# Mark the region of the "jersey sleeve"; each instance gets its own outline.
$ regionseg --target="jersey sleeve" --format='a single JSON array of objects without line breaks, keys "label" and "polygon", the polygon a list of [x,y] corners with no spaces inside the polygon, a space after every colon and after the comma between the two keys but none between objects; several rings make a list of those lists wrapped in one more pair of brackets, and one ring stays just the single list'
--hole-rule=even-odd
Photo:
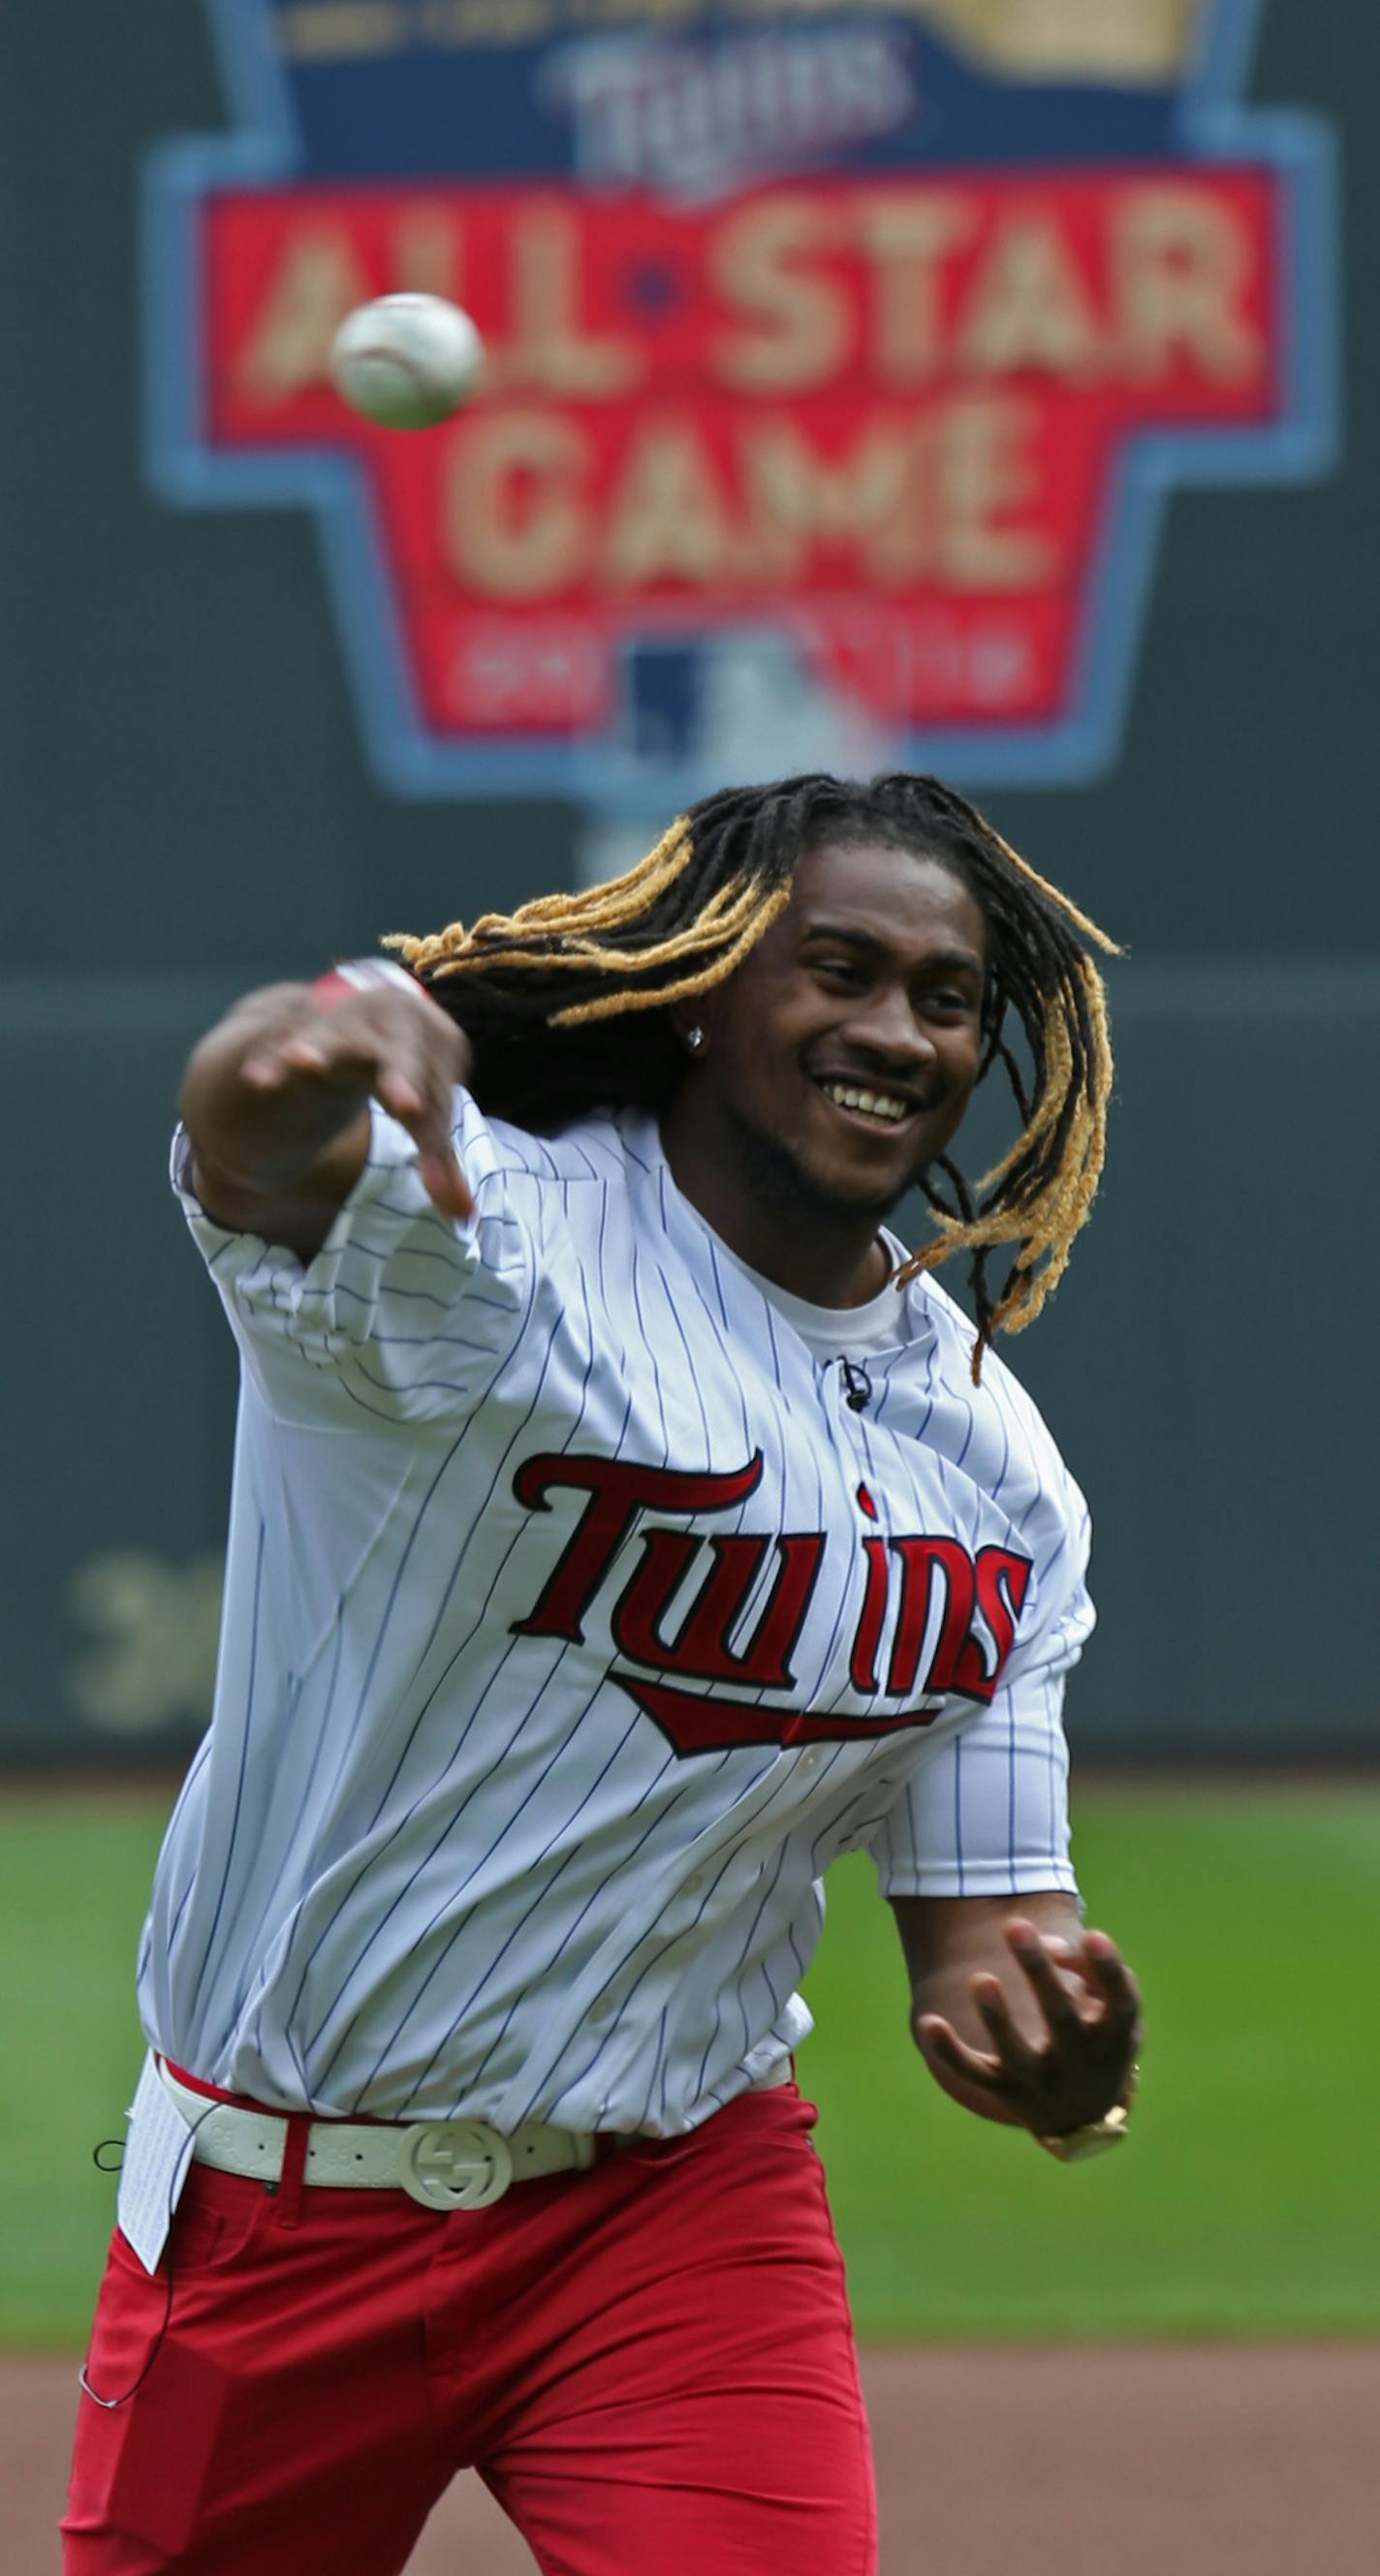
[{"label": "jersey sleeve", "polygon": [[1086,1579],[1091,1530],[1085,1504],[1072,1479],[1061,1473],[1059,1504],[1040,1590],[1043,1602],[1029,1638],[1020,1639],[990,1704],[924,1756],[869,1845],[884,1897],[1018,1895],[1052,1888],[1079,1895],[1069,1851],[1068,1752],[1063,1725],[1064,1683],[1095,1623]]},{"label": "jersey sleeve", "polygon": [[476,1215],[463,1226],[436,1210],[420,1181],[416,1143],[377,1103],[372,1103],[369,1160],[310,1263],[254,1234],[229,1232],[204,1212],[191,1187],[192,1150],[183,1129],[173,1137],[172,1183],[227,1315],[244,1365],[272,1414],[296,1422],[356,1428],[364,1415],[411,1423],[471,1410],[515,1345],[531,1298],[534,1255],[528,1226],[513,1203],[511,1162],[468,1094],[456,1092],[455,1144],[476,1202]]}]

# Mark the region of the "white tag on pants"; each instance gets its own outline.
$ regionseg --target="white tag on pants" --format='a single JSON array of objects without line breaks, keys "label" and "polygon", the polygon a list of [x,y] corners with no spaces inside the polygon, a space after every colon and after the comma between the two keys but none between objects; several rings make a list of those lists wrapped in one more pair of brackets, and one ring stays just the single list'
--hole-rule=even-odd
[{"label": "white tag on pants", "polygon": [[128,2116],[129,2122],[117,2194],[117,2218],[121,2231],[150,2275],[156,2270],[191,2160],[195,2132],[164,2088],[151,2055],[146,2060]]}]

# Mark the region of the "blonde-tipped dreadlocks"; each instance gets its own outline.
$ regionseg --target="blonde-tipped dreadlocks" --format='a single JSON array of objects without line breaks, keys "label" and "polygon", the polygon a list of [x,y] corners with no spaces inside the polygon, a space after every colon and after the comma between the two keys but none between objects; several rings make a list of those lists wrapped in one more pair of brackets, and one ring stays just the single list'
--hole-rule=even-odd
[{"label": "blonde-tipped dreadlocks", "polygon": [[[811,847],[878,841],[933,859],[958,875],[985,915],[989,949],[981,1072],[1000,1060],[1024,1124],[1011,1149],[972,1187],[946,1157],[921,1179],[940,1232],[901,1267],[901,1281],[968,1251],[978,1330],[972,1376],[997,1331],[1019,1332],[1035,1318],[1062,1274],[1102,1173],[1112,1064],[1102,979],[1083,942],[1117,954],[1115,943],[1018,855],[967,801],[933,777],[898,772],[861,785],[818,774],[712,795],[679,816],[648,856],[622,877],[579,893],[547,897],[423,938],[390,938],[412,971],[462,1022],[475,1048],[475,1092],[490,1113],[551,1134],[596,1105],[661,1106],[686,1072],[665,1008],[732,975],[788,901],[797,860]],[[1033,1066],[1028,1082],[1004,1036],[1008,1011],[1019,1019]],[[1006,1279],[995,1295],[987,1285],[987,1259],[1000,1245],[1014,1247]]]},{"label": "blonde-tipped dreadlocks", "polygon": [[[459,922],[425,939],[396,936],[386,941],[429,988],[445,978],[478,971],[490,977],[507,969],[560,976],[571,971],[608,979],[610,988],[541,1015],[554,1030],[667,1004],[721,981],[739,964],[789,897],[789,877],[768,891],[756,872],[745,872],[716,885],[680,927],[656,939],[652,927],[669,891],[692,865],[698,850],[697,823],[704,806],[678,817],[648,855],[625,875],[580,893],[534,899],[510,915],[484,914],[468,934]],[[657,979],[640,989],[628,979],[646,974]],[[665,974],[684,961],[690,972]]]}]

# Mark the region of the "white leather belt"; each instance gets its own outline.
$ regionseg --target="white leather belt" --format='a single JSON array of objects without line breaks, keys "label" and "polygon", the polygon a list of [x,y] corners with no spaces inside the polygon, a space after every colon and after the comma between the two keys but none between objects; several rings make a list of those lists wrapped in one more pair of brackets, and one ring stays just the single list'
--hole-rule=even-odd
[{"label": "white leather belt", "polygon": [[[532,2121],[505,2135],[482,2120],[422,2121],[393,2124],[329,2119],[310,2122],[303,2178],[307,2184],[355,2188],[400,2188],[423,2206],[443,2210],[480,2208],[498,2201],[513,2183],[594,2166],[601,2147],[596,2136]],[[176,2078],[162,2061],[155,2059],[163,2086],[194,2131],[193,2160],[211,2168],[276,2184],[281,2179],[288,2128],[287,2117],[217,2102]],[[759,2079],[753,2089],[768,2089],[792,2080],[788,2059]],[[605,2146],[633,2141],[604,2138]]]}]

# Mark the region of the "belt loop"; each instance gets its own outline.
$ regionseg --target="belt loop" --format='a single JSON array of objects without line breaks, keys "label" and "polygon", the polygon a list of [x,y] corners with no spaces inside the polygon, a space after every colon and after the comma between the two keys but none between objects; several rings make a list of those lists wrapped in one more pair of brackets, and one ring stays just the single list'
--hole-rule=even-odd
[{"label": "belt loop", "polygon": [[288,2114],[286,2118],[286,2132],[281,2173],[277,2187],[277,2204],[272,2223],[277,2227],[294,2228],[300,2225],[304,2198],[304,2178],[311,2120],[311,2114]]}]

